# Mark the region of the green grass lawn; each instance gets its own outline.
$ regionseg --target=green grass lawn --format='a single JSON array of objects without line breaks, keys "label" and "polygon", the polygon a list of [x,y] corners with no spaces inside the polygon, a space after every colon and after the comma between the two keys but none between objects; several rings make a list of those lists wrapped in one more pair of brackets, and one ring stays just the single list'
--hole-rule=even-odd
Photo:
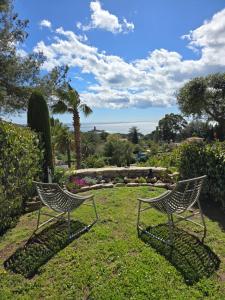
[{"label": "green grass lawn", "polygon": [[[16,227],[0,238],[0,299],[104,299],[204,299],[225,299],[225,234],[220,228],[218,223],[206,219],[208,231],[204,246],[190,233],[195,231],[195,226],[185,223],[181,223],[175,233],[175,243],[173,249],[143,234],[138,239],[136,229],[137,197],[153,197],[162,193],[163,189],[155,189],[150,192],[148,187],[141,187],[129,188],[125,187],[101,190],[94,192],[100,220],[91,230],[74,239],[68,244],[65,224],[60,222],[47,227],[34,238],[27,242],[35,226],[37,216],[37,212],[30,213],[22,216]],[[90,207],[84,206],[73,213],[73,218],[80,222],[73,222],[73,232],[91,221],[92,211]],[[148,210],[143,217],[147,226],[161,224],[166,221],[166,217],[153,210]],[[166,226],[160,225],[153,230],[157,233],[164,236],[168,234]],[[4,268],[4,262],[8,269]]]}]

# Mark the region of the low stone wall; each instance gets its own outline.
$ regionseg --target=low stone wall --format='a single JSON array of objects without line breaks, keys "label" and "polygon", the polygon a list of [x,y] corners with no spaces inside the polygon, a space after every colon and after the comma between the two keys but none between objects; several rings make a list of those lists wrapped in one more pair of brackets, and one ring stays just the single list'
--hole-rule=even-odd
[{"label": "low stone wall", "polygon": [[173,187],[174,186],[166,183],[157,183],[153,184],[149,183],[126,183],[128,184],[123,183],[111,184],[113,183],[109,183],[107,184],[98,184],[90,186],[85,186],[80,188],[79,190],[73,191],[73,193],[77,193],[89,191],[93,190],[109,188],[126,187],[139,187],[144,186],[161,188],[168,189],[172,189]]},{"label": "low stone wall", "polygon": [[156,167],[136,167],[132,166],[130,167],[115,167],[99,168],[93,169],[95,168],[87,169],[82,169],[74,171],[74,175],[76,175],[80,177],[90,177],[95,178],[101,176],[106,179],[110,179],[118,177],[126,177],[130,178],[143,177],[148,177],[148,176],[160,178],[160,174],[161,174],[166,171],[166,168]]}]

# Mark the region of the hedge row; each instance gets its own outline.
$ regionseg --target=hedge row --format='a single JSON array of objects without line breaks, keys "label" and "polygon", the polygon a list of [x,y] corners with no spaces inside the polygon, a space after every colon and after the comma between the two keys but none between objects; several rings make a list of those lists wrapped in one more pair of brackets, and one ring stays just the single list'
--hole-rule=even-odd
[{"label": "hedge row", "polygon": [[14,223],[17,217],[22,211],[24,202],[32,193],[33,189],[32,185],[32,181],[37,178],[41,170],[43,155],[38,146],[38,140],[37,135],[27,128],[20,127],[6,122],[1,121],[0,124],[0,199],[0,234],[1,234]]},{"label": "hedge row", "polygon": [[181,178],[184,179],[203,175],[207,175],[207,180],[204,186],[202,193],[202,199],[213,201],[221,203],[224,208],[225,206],[225,143],[218,142],[211,144],[184,144],[180,149],[180,157],[179,170]]}]

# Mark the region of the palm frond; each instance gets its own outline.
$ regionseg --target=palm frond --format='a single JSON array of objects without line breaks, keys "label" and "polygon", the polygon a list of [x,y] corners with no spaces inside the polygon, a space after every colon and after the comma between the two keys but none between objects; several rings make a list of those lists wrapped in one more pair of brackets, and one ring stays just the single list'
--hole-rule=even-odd
[{"label": "palm frond", "polygon": [[78,93],[75,89],[71,89],[68,91],[69,99],[70,97],[70,102],[71,106],[74,106],[72,107],[77,108],[80,104],[80,98]]},{"label": "palm frond", "polygon": [[80,107],[80,109],[84,114],[86,116],[90,115],[93,111],[92,110],[88,105],[84,104],[80,104],[79,109]]},{"label": "palm frond", "polygon": [[64,113],[70,110],[69,109],[69,108],[64,101],[60,100],[59,101],[52,105],[52,112],[55,113]]},{"label": "palm frond", "polygon": [[68,91],[64,89],[58,89],[56,95],[56,97],[60,99],[62,101],[69,102],[69,98]]}]

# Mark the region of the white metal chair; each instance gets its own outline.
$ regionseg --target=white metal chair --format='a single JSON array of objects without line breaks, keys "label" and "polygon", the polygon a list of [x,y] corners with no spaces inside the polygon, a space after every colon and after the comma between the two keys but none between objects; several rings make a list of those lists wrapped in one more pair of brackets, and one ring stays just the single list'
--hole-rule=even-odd
[{"label": "white metal chair", "polygon": [[82,231],[86,230],[95,224],[98,220],[98,216],[94,199],[94,195],[82,196],[70,193],[68,190],[61,188],[58,184],[54,183],[48,183],[36,182],[34,181],[38,194],[40,198],[44,205],[45,205],[54,211],[58,213],[57,215],[53,215],[46,213],[42,213],[42,215],[46,215],[52,217],[40,225],[41,209],[43,207],[40,207],[38,214],[37,226],[35,231],[37,231],[39,228],[56,219],[60,219],[63,215],[67,214],[68,230],[68,235],[70,239],[73,235],[71,235],[70,216],[71,211],[77,208],[86,201],[90,200],[94,209],[96,219],[89,225],[85,227]]},{"label": "white metal chair", "polygon": [[[173,229],[175,224],[183,220],[189,221],[204,228],[204,232],[203,241],[206,235],[206,226],[200,203],[199,198],[203,183],[206,177],[207,176],[201,176],[201,177],[184,180],[177,182],[177,183],[172,191],[167,191],[158,197],[148,199],[138,198],[139,203],[138,207],[138,211],[137,224],[138,235],[140,235],[140,231],[144,232],[157,239],[169,244],[173,244]],[[151,233],[145,229],[140,225],[140,214],[150,208],[154,208],[168,216],[169,236],[170,236],[168,240],[164,240],[161,238]],[[199,211],[195,211],[191,213],[192,214],[184,217],[180,215],[186,211],[190,211],[194,204],[198,204]],[[200,213],[202,224],[192,220],[190,218]],[[173,219],[173,215],[175,215],[179,218],[175,223]],[[148,206],[144,208],[141,208],[142,203],[148,204]]]}]

